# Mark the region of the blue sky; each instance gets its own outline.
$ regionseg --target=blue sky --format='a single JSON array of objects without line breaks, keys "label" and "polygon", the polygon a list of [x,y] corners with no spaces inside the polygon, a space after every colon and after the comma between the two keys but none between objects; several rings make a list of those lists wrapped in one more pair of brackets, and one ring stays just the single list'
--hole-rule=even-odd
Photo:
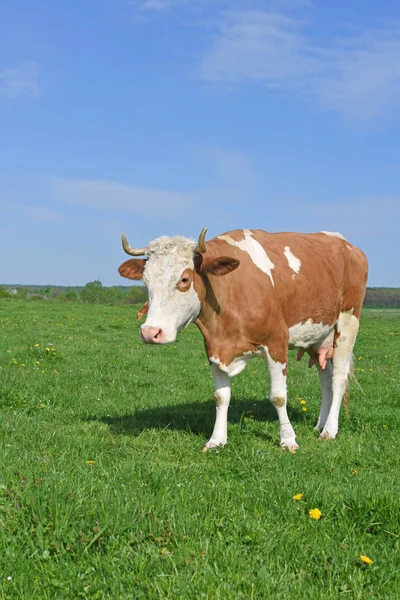
[{"label": "blue sky", "polygon": [[80,285],[98,278],[106,285],[129,283],[118,276],[117,268],[125,258],[119,237],[124,231],[132,245],[143,246],[160,235],[180,234],[196,238],[203,225],[209,228],[209,237],[236,228],[258,228],[270,231],[339,231],[365,251],[370,261],[369,286],[400,286],[400,8],[398,0],[344,0],[311,2],[304,0],[90,0],[69,2],[6,0],[0,8],[0,283]]}]

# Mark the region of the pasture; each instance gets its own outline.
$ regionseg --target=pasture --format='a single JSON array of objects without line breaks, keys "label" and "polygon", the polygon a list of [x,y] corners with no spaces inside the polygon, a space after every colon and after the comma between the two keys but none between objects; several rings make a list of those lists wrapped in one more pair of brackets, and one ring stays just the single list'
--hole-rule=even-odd
[{"label": "pasture", "polygon": [[[400,311],[365,311],[355,351],[356,375],[364,393],[353,382],[349,401],[350,417],[341,412],[339,437],[333,442],[321,442],[313,431],[321,402],[317,372],[291,352],[288,382],[289,414],[301,447],[296,456],[280,450],[278,421],[268,399],[268,372],[260,358],[250,362],[245,372],[233,379],[227,448],[203,454],[201,450],[213,427],[215,407],[212,380],[200,333],[194,325],[179,335],[175,344],[161,347],[145,346],[139,342],[136,307],[120,307],[0,300],[0,597],[28,599],[112,598],[117,599],[257,599],[400,598],[400,590],[399,375]],[[320,509],[321,519],[311,519],[309,510]],[[373,563],[364,563],[359,556],[366,555]]]}]

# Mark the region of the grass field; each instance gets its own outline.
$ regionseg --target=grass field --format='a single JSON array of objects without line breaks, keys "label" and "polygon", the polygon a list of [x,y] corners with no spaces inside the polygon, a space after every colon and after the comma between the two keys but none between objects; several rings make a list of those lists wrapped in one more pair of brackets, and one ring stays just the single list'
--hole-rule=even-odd
[{"label": "grass field", "polygon": [[[341,413],[339,437],[333,442],[319,441],[313,430],[320,404],[316,369],[309,370],[305,359],[299,363],[290,355],[289,384],[289,412],[301,450],[295,455],[280,450],[278,421],[267,397],[269,384],[266,368],[260,358],[250,362],[245,372],[234,379],[227,448],[203,454],[202,447],[214,424],[213,386],[201,336],[193,325],[179,335],[175,345],[159,347],[143,346],[139,341],[135,307],[114,307],[0,300],[0,597],[31,599],[113,598],[118,599],[255,599],[400,598],[400,475],[399,444],[400,399],[399,386],[400,312],[365,311],[355,353],[356,375],[364,393],[353,383],[350,398],[350,418]],[[323,514],[319,520],[310,519],[309,510],[317,507]],[[374,564],[364,564],[359,555],[367,555]]]}]

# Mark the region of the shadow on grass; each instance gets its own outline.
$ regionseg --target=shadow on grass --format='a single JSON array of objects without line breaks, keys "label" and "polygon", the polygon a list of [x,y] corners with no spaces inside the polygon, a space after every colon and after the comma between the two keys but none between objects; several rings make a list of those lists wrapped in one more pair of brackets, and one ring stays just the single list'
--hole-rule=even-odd
[{"label": "shadow on grass", "polygon": [[[206,437],[211,435],[215,419],[215,400],[205,402],[167,406],[161,406],[153,408],[138,410],[133,414],[117,416],[92,416],[87,419],[91,421],[99,421],[108,425],[113,433],[137,436],[144,430],[153,429],[169,429],[189,431],[195,434],[200,434]],[[262,400],[251,400],[233,401],[230,406],[228,419],[230,423],[243,423],[252,415],[253,420],[266,422],[277,421],[276,411],[268,399]],[[288,414],[292,423],[304,420],[304,415],[288,406]]]}]

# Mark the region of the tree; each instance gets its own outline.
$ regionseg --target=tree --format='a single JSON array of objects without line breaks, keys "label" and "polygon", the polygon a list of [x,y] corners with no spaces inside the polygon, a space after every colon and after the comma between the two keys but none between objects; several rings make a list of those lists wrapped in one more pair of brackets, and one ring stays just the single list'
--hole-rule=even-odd
[{"label": "tree", "polygon": [[84,287],[80,295],[81,300],[85,302],[92,303],[99,303],[102,294],[103,288],[102,284],[99,280],[95,280],[95,281],[87,283]]}]

